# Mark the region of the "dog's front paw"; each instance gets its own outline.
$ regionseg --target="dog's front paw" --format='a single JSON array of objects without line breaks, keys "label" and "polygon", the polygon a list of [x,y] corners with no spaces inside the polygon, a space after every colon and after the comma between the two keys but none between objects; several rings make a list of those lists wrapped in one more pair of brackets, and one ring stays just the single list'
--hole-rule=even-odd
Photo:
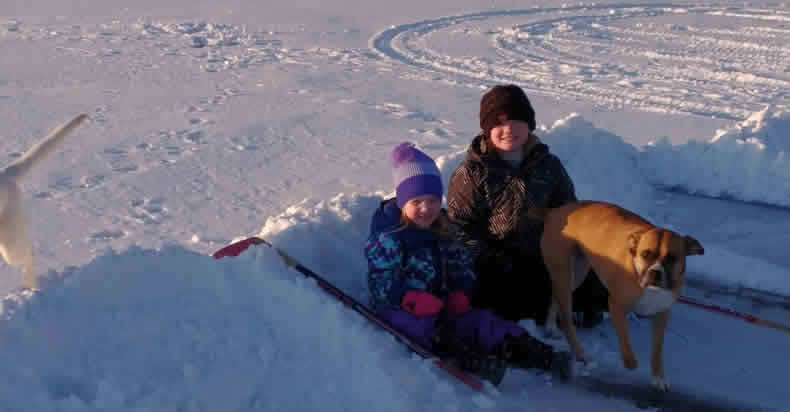
[{"label": "dog's front paw", "polygon": [[653,377],[652,382],[652,386],[657,390],[661,392],[667,392],[669,389],[669,384],[664,377],[654,376]]},{"label": "dog's front paw", "polygon": [[638,362],[634,354],[625,354],[624,356],[623,354],[623,359],[624,367],[632,370],[637,368],[638,364]]}]

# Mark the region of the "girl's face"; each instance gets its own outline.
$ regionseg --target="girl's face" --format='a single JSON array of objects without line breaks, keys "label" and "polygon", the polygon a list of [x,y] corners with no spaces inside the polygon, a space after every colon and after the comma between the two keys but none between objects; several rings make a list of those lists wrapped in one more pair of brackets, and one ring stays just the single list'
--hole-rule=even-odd
[{"label": "girl's face", "polygon": [[441,199],[434,195],[423,195],[412,198],[404,205],[402,210],[405,216],[418,227],[422,229],[426,229],[430,227],[433,222],[439,217],[441,208]]},{"label": "girl's face", "polygon": [[498,124],[490,130],[490,141],[497,150],[503,152],[510,152],[521,149],[529,140],[530,136],[529,126],[527,122],[520,120],[508,120],[506,114],[502,114],[498,116]]}]

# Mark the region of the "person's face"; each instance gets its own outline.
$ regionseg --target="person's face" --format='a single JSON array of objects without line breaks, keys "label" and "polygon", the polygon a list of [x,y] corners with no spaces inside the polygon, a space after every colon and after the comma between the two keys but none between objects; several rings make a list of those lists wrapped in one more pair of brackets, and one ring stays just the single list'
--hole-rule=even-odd
[{"label": "person's face", "polygon": [[433,195],[423,195],[411,199],[404,205],[403,212],[408,219],[421,229],[428,229],[439,216],[441,207],[441,199]]},{"label": "person's face", "polygon": [[511,152],[522,148],[524,144],[528,142],[530,135],[529,126],[527,122],[520,120],[508,120],[507,114],[502,114],[497,117],[498,123],[490,132],[490,140],[493,145],[498,151],[507,152]]}]

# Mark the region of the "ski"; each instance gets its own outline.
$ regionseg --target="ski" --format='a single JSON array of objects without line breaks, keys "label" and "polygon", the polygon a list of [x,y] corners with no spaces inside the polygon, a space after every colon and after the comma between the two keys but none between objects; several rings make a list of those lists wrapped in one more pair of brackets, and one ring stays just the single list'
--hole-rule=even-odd
[{"label": "ski", "polygon": [[483,385],[480,379],[468,373],[450,361],[442,359],[430,350],[417,343],[393,328],[365,306],[352,297],[346,294],[321,276],[301,264],[295,259],[280,249],[260,237],[250,237],[231,244],[215,252],[212,256],[216,259],[237,256],[251,246],[262,245],[269,247],[275,250],[287,265],[303,275],[316,281],[319,286],[323,290],[377,326],[390,334],[399,342],[405,345],[413,352],[425,359],[432,359],[434,364],[447,372],[471,388],[476,391],[483,392]]},{"label": "ski", "polygon": [[[788,318],[790,311],[790,297],[740,286],[735,288],[718,286],[709,282],[701,282],[687,279],[686,292],[679,298],[679,302],[704,310],[715,312],[725,316],[736,318],[760,326],[770,328],[790,334],[790,324],[782,321]],[[746,308],[757,313],[766,308],[770,308],[774,319],[763,319],[754,314],[737,310],[738,307]],[[718,306],[715,302],[729,300],[729,307]]]},{"label": "ski", "polygon": [[616,382],[586,375],[585,377],[576,377],[576,383],[581,386],[587,391],[597,393],[603,396],[633,402],[638,409],[659,412],[682,411],[709,412],[740,411],[765,411],[766,409],[758,406],[724,398],[720,394],[710,393],[689,392],[681,388],[673,388],[668,391],[664,392],[644,383],[638,383]]},{"label": "ski", "polygon": [[[790,311],[790,296],[786,296],[778,293],[761,290],[741,285],[736,286],[720,284],[709,280],[702,280],[693,278],[687,273],[685,281],[685,285],[686,291],[707,298],[711,298],[715,297],[719,300],[725,300],[734,298],[748,302],[748,306],[767,307],[773,307],[780,308],[786,311]],[[686,296],[690,298],[695,296]]]}]

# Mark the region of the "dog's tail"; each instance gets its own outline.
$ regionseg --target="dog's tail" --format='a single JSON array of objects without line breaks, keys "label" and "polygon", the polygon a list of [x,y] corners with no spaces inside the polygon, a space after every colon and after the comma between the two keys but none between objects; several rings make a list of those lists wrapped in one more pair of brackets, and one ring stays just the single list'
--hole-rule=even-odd
[{"label": "dog's tail", "polygon": [[6,176],[17,179],[22,177],[28,173],[34,164],[51,152],[59,145],[68,134],[87,118],[87,114],[79,114],[71,120],[50,132],[50,134],[33,146],[19,158],[7,167],[1,172]]}]

